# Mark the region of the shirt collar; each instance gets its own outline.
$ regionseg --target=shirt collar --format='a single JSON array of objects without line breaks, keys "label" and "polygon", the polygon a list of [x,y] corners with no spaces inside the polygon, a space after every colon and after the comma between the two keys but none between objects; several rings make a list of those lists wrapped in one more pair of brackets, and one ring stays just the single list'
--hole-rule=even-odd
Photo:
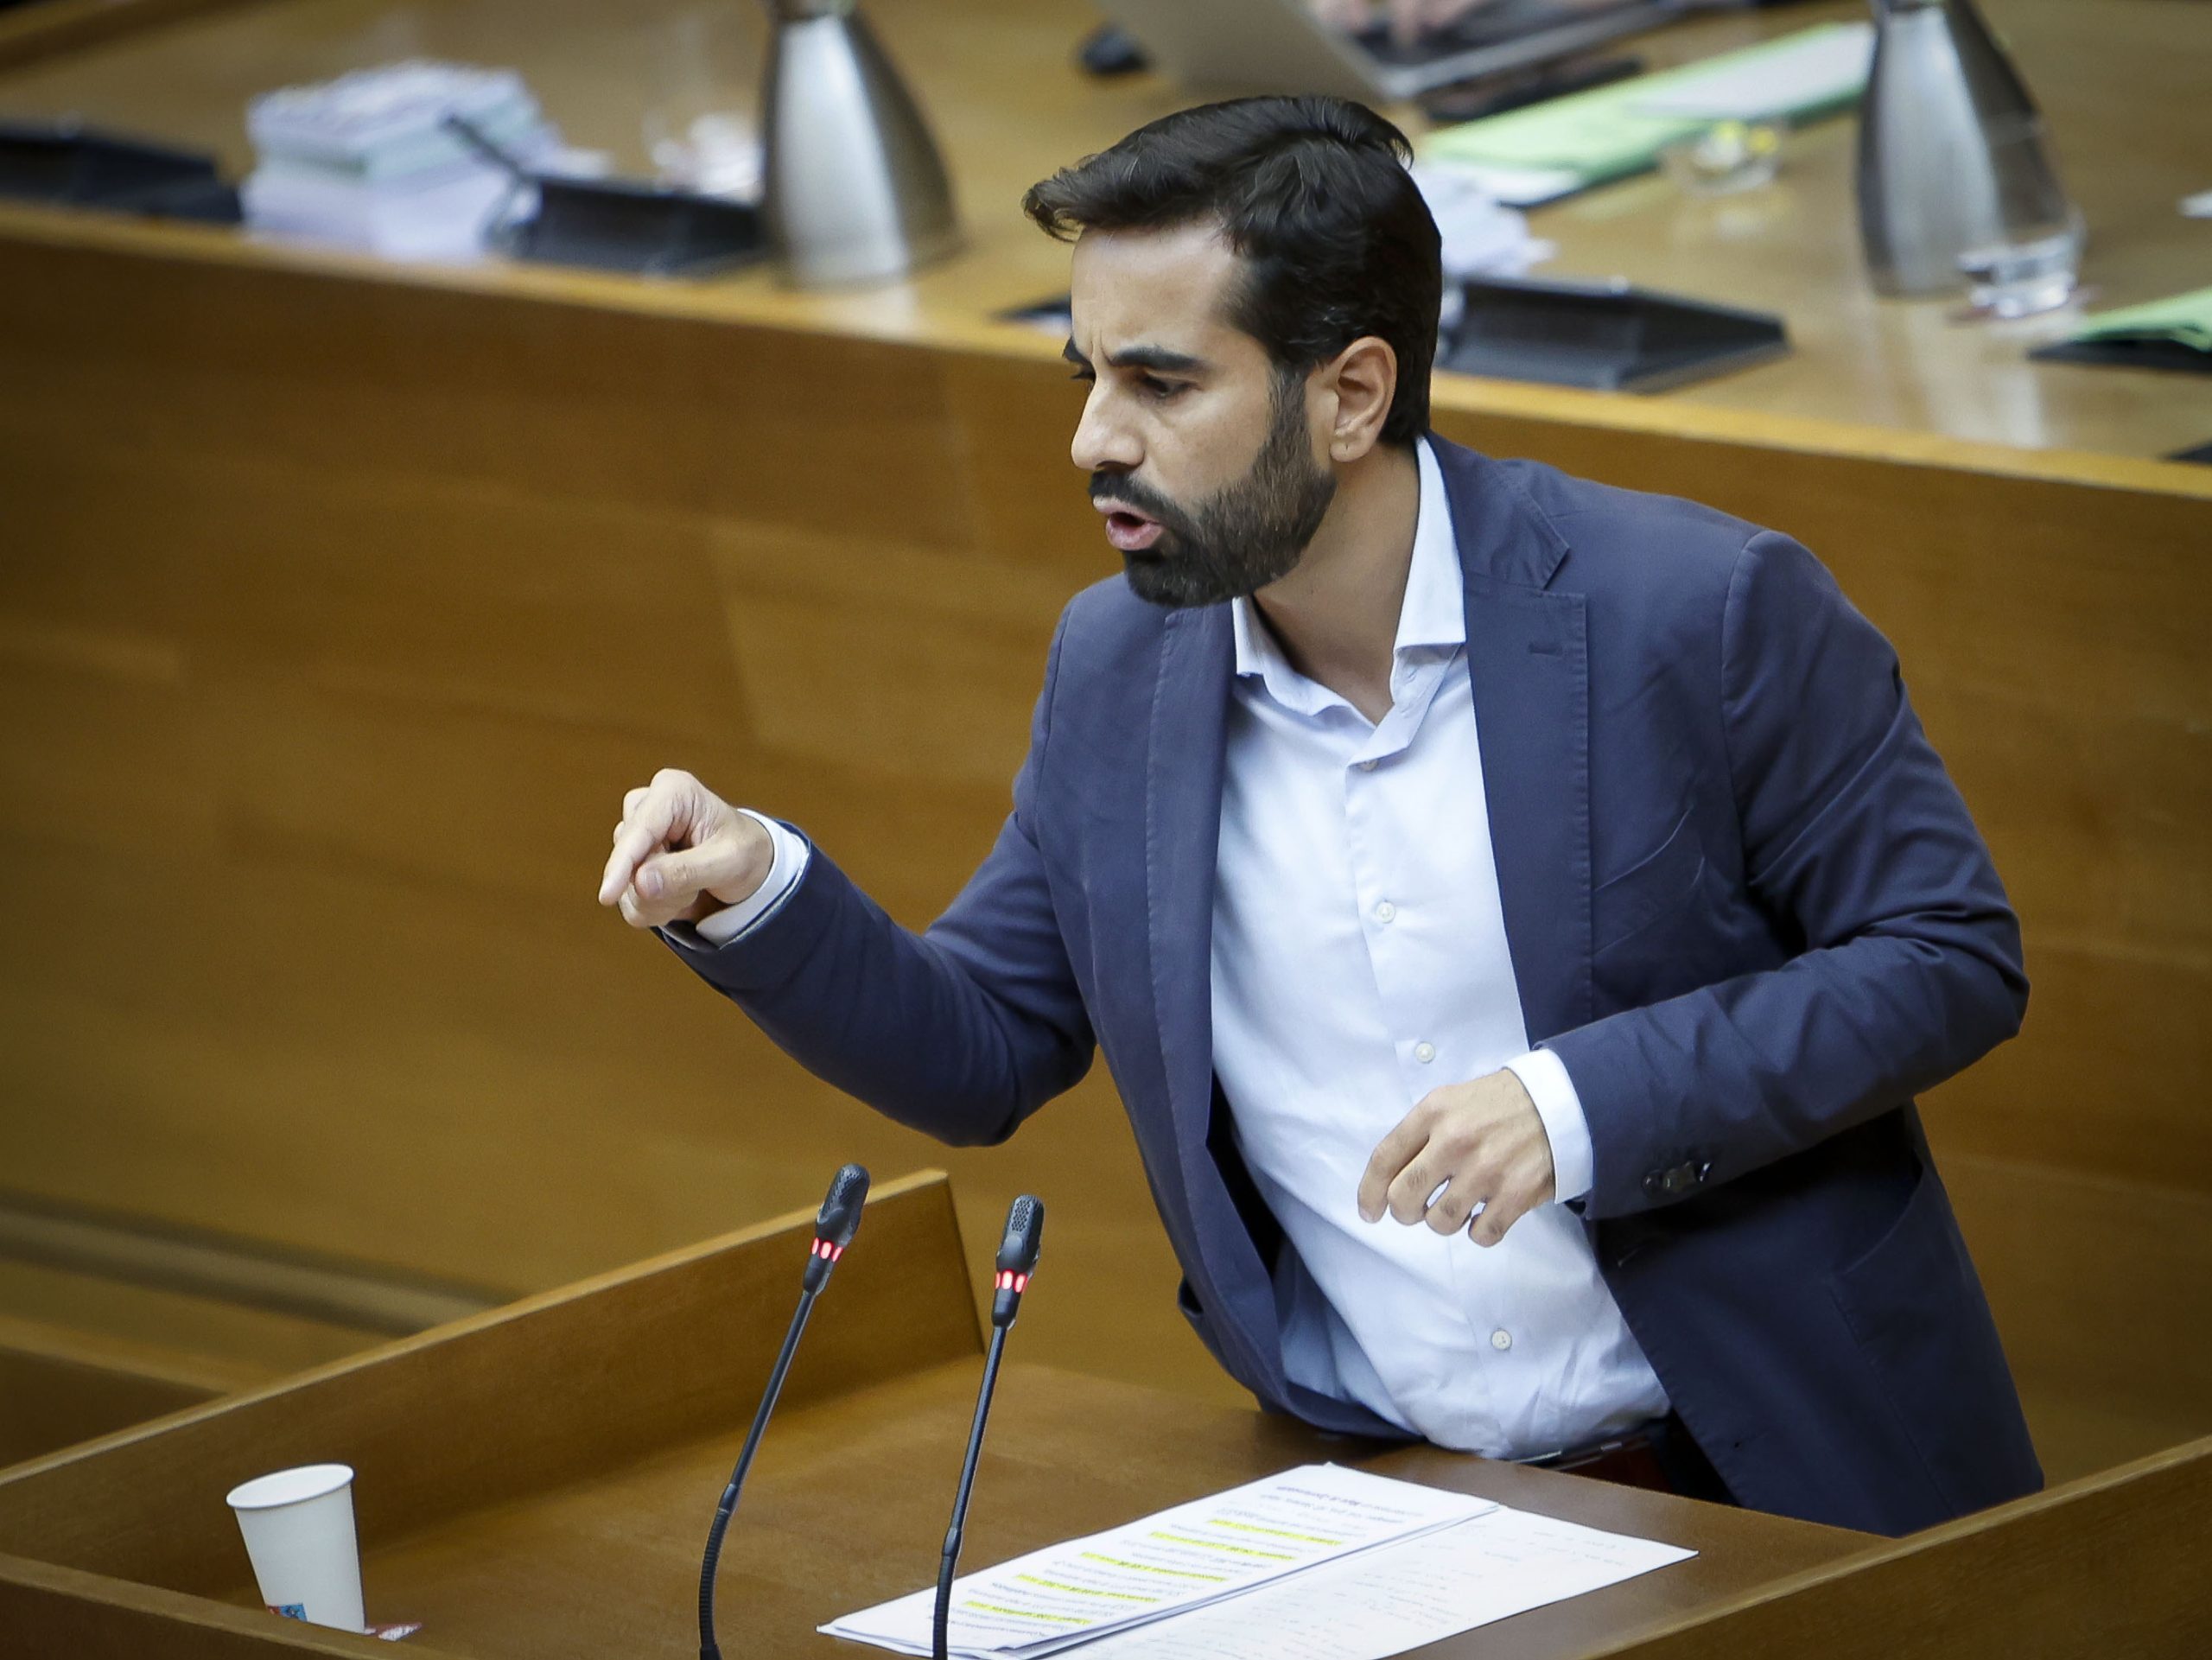
[{"label": "shirt collar", "polygon": [[[1416,443],[1419,486],[1417,519],[1408,582],[1394,646],[1394,658],[1402,662],[1408,652],[1425,647],[1453,648],[1465,644],[1464,586],[1448,500],[1440,467],[1426,437]],[[1240,596],[1231,601],[1236,674],[1262,677],[1270,694],[1295,708],[1310,701],[1300,688],[1309,685],[1291,666],[1249,600]]]}]

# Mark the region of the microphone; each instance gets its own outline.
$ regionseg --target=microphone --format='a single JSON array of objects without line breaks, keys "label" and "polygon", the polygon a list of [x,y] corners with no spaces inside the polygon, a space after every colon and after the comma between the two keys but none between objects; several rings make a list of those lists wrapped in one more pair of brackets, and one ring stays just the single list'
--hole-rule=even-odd
[{"label": "microphone", "polygon": [[943,1547],[932,1620],[933,1660],[948,1660],[950,1598],[987,1421],[1007,1335],[1018,1313],[1020,1300],[1033,1278],[1039,1254],[1044,1219],[1044,1204],[1033,1196],[1024,1195],[1013,1201],[996,1259],[991,1322],[994,1328],[951,1520]]},{"label": "microphone", "polygon": [[870,1179],[865,1167],[850,1162],[837,1171],[817,1217],[816,1233],[804,1274],[800,1299],[736,1465],[721,1499],[711,1526],[702,1564],[699,1591],[700,1660],[722,1660],[715,1631],[715,1580],[724,1535],[797,1349],[814,1301],[858,1231]]}]

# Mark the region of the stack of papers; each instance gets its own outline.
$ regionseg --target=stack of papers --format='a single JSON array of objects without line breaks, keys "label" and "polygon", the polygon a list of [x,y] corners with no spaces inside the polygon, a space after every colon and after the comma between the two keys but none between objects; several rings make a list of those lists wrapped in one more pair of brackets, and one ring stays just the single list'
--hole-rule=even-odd
[{"label": "stack of papers", "polygon": [[1468,168],[1503,201],[1526,207],[1651,168],[1662,149],[1720,119],[1801,121],[1853,104],[1862,93],[1870,69],[1873,41],[1871,23],[1825,24],[1681,68],[1635,78],[1432,133],[1420,146],[1423,159]]},{"label": "stack of papers", "polygon": [[1238,1599],[1112,1637],[1084,1649],[1083,1660],[1381,1660],[1532,1609],[1604,1587],[1695,1555],[1695,1552],[1500,1507],[1479,1517],[1277,1582]]},{"label": "stack of papers", "polygon": [[1443,163],[1421,162],[1410,172],[1440,231],[1441,267],[1447,282],[1478,277],[1519,277],[1556,253],[1556,245],[1531,236],[1525,214],[1498,201],[1476,174]]},{"label": "stack of papers", "polygon": [[536,165],[559,149],[559,138],[517,73],[418,60],[360,71],[321,85],[289,88],[253,99],[247,124],[259,162],[240,191],[245,217],[257,229],[329,242],[398,258],[470,258],[480,253],[492,214],[515,188],[510,174],[447,125],[448,117],[457,116],[525,168]]},{"label": "stack of papers", "polygon": [[[1688,1557],[1694,1553],[1510,1511],[1490,1501],[1325,1464],[1292,1471],[1107,1531],[1032,1553],[954,1582],[949,1629],[949,1652],[969,1660],[1033,1660],[1081,1644],[1102,1660],[1371,1660]],[[930,1654],[934,1591],[925,1590],[831,1622],[822,1631],[911,1655]]]}]

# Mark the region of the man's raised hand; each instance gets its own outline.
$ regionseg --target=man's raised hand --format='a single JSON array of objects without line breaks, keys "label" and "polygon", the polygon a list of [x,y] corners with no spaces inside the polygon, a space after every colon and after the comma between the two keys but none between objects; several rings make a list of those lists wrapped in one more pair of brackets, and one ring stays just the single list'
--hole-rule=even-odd
[{"label": "man's raised hand", "polygon": [[677,920],[694,921],[753,895],[770,872],[774,850],[767,833],[755,819],[726,804],[688,773],[663,768],[648,785],[628,792],[597,896],[601,906],[616,906],[632,927],[652,928]]}]

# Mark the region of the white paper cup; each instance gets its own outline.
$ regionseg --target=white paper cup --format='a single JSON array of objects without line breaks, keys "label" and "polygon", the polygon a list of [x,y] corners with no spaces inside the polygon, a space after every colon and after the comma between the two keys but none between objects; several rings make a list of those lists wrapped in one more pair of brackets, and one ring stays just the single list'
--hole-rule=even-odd
[{"label": "white paper cup", "polygon": [[228,1492],[227,1501],[237,1517],[261,1594],[271,1612],[353,1632],[365,1631],[358,1547],[351,1491],[354,1471],[346,1465],[324,1464],[280,1471],[245,1483]]}]

